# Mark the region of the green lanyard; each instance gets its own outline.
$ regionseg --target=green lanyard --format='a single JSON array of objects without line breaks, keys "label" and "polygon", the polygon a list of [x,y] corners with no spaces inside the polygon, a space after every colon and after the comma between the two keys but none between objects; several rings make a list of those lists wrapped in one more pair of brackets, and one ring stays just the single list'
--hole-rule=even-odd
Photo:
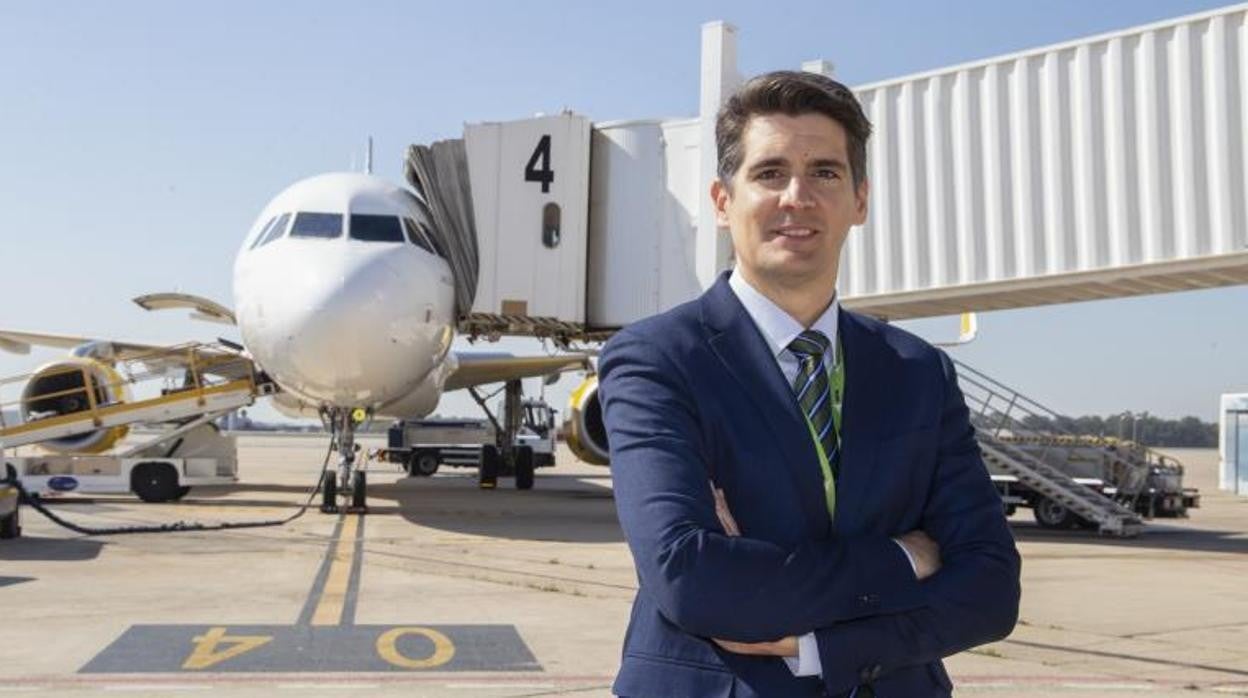
[{"label": "green lanyard", "polygon": [[[836,351],[829,379],[833,413],[833,428],[838,454],[840,450],[840,428],[845,376],[843,353],[838,335]],[[834,517],[836,504],[836,486],[829,458],[808,416],[803,414],[814,444],[823,476],[825,499],[830,518]],[[819,370],[824,370],[822,360]]]}]

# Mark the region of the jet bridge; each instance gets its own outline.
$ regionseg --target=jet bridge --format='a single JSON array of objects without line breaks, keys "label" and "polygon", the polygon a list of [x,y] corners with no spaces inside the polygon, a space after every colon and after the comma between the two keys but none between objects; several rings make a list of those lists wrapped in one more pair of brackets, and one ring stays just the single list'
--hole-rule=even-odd
[{"label": "jet bridge", "polygon": [[[1248,284],[1248,39],[1248,6],[1240,5],[853,88],[875,128],[868,145],[869,217],[846,241],[838,283],[844,307],[892,320]],[[463,138],[409,149],[407,177],[425,201],[455,267],[461,332],[470,336],[520,334],[593,340],[633,321],[694,298],[732,264],[731,240],[715,225],[708,189],[716,173],[714,123],[718,108],[742,79],[736,64],[737,29],[718,21],[702,26],[700,114],[685,117],[600,123],[572,113],[466,126]],[[831,63],[812,60],[802,69],[831,74]]]}]

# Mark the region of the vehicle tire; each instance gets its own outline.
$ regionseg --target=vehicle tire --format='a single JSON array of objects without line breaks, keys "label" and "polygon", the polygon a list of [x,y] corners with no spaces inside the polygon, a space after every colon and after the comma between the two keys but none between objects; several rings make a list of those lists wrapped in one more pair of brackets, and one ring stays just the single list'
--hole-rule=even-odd
[{"label": "vehicle tire", "polygon": [[494,489],[497,484],[498,473],[500,468],[500,454],[497,447],[488,445],[482,448],[481,463],[479,470],[479,488],[484,489]]},{"label": "vehicle tire", "polygon": [[1089,520],[1081,516],[1075,515],[1074,527],[1083,530],[1099,530],[1099,525],[1097,522]]},{"label": "vehicle tire", "polygon": [[20,537],[21,533],[20,518],[20,508],[9,515],[0,519],[0,539],[14,539]]},{"label": "vehicle tire", "polygon": [[146,462],[135,466],[131,473],[131,489],[143,502],[154,503],[172,501],[179,498],[180,487],[178,483],[178,474],[174,467],[166,463]]},{"label": "vehicle tire", "polygon": [[358,510],[362,510],[366,508],[366,495],[367,481],[365,472],[357,470],[353,473],[352,484],[352,508]]},{"label": "vehicle tire", "polygon": [[532,489],[534,482],[534,454],[531,446],[521,446],[517,448],[515,468],[515,485],[517,490],[527,490]]},{"label": "vehicle tire", "polygon": [[327,470],[323,473],[322,484],[322,503],[320,509],[322,513],[334,513],[338,511],[337,502],[337,482],[336,473],[331,470]]},{"label": "vehicle tire", "polygon": [[408,470],[410,476],[417,477],[415,476],[428,477],[434,475],[438,470],[440,465],[437,451],[422,450],[414,452],[409,459]]},{"label": "vehicle tire", "polygon": [[1068,529],[1074,526],[1077,516],[1063,505],[1046,497],[1038,497],[1033,504],[1033,513],[1036,521],[1041,527],[1055,530]]}]

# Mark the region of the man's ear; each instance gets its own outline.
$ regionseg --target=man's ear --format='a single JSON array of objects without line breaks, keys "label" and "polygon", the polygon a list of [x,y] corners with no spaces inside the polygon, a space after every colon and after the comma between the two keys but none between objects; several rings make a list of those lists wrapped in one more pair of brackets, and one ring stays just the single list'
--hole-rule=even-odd
[{"label": "man's ear", "polygon": [[859,184],[855,193],[855,225],[863,225],[866,221],[868,209],[869,182],[865,176]]},{"label": "man's ear", "polygon": [[731,196],[729,190],[717,176],[712,182],[710,189],[710,194],[713,204],[715,212],[716,223],[719,227],[728,228],[730,224],[727,212],[727,207],[730,202]]}]

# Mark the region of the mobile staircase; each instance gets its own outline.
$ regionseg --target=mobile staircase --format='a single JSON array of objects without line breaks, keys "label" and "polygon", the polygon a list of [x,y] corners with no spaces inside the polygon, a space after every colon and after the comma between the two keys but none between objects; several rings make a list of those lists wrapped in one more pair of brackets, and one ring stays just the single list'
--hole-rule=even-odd
[{"label": "mobile staircase", "polygon": [[[1073,450],[1060,448],[1063,442],[1082,438],[1059,429],[1057,413],[961,362],[955,361],[959,372],[959,384],[964,394],[984,459],[1008,507],[1021,503],[1036,508],[1037,518],[1042,524],[1068,521],[1096,528],[1101,534],[1132,538],[1140,532],[1144,522],[1139,514],[1071,475],[1069,461]],[[1139,465],[1120,459],[1114,464],[1138,475]]]},{"label": "mobile staircase", "polygon": [[1178,460],[1131,440],[1100,435],[1053,433],[1043,438],[1001,435],[1001,438],[1039,456],[1085,484],[1102,488],[1105,494],[1147,518],[1162,517],[1186,517],[1188,509],[1200,506],[1198,490],[1182,487],[1184,468]]}]

